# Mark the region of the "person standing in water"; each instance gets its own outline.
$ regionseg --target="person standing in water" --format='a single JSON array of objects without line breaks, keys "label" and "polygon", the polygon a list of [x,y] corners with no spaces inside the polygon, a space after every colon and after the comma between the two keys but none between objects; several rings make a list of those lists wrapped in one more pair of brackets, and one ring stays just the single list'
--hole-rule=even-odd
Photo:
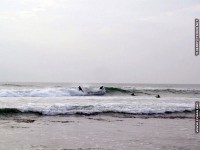
[{"label": "person standing in water", "polygon": [[78,88],[80,92],[81,90],[83,92],[82,88],[81,87],[80,85]]}]

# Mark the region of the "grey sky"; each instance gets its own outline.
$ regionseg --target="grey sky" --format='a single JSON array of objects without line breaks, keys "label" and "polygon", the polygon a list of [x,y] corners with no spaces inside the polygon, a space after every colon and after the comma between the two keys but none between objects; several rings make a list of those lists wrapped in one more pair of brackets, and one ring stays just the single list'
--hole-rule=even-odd
[{"label": "grey sky", "polygon": [[0,82],[89,82],[144,83],[196,83],[200,84],[200,56],[194,57],[194,18],[200,18],[200,0],[0,0]]}]

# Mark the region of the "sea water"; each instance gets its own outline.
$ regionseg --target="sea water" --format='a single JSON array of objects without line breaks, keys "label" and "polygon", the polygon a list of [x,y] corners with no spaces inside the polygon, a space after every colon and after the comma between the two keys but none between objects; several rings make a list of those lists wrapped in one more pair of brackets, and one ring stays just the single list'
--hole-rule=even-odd
[{"label": "sea water", "polygon": [[[103,113],[115,113],[140,114],[144,114],[149,115],[153,114],[172,113],[190,111],[192,111],[196,108],[194,107],[195,101],[200,101],[200,85],[188,85],[158,84],[160,85],[154,84],[80,84],[58,83],[0,83],[0,113],[38,113],[44,115],[69,115],[74,114],[89,115]],[[82,87],[83,91],[80,91],[78,88],[79,84]],[[104,86],[103,91],[98,87]],[[159,94],[161,98],[154,97]],[[134,93],[135,96],[130,95]]]}]

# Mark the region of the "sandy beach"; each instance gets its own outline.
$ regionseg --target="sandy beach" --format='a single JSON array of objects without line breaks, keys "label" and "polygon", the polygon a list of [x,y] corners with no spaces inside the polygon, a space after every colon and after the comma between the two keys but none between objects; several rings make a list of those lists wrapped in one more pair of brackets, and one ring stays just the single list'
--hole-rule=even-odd
[{"label": "sandy beach", "polygon": [[[0,84],[0,150],[199,150],[200,134],[195,134],[195,102],[200,100],[200,86],[190,85],[170,85],[170,89],[167,85],[117,85],[111,85],[105,86],[106,92],[99,96],[95,95],[100,90],[98,85],[95,84],[83,87],[85,93],[78,90],[76,86],[55,84],[48,84],[36,83],[34,84]],[[154,98],[158,92],[163,96],[160,98]],[[136,96],[131,96],[131,91],[135,91]],[[89,96],[88,93],[93,94]]]},{"label": "sandy beach", "polygon": [[[86,150],[100,149],[109,150],[123,149],[128,150],[133,149],[144,150],[146,149],[151,150],[199,150],[200,134],[195,134],[194,129],[194,121],[193,117],[180,118],[166,117],[164,118],[159,116],[145,119],[140,117],[100,115],[92,116],[41,116],[30,114],[23,115],[17,115],[1,116],[0,123],[0,149],[5,150],[23,150],[27,149],[34,150]],[[192,116],[193,114],[188,115]]]}]

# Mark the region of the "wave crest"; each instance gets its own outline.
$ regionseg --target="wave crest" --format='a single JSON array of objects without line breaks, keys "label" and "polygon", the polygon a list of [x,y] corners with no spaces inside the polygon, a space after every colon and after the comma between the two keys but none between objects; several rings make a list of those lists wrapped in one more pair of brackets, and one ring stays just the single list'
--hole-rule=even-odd
[{"label": "wave crest", "polygon": [[83,104],[64,104],[60,103],[56,104],[35,104],[33,103],[25,104],[22,106],[14,108],[2,108],[0,109],[0,113],[20,113],[18,112],[25,113],[35,113],[45,115],[71,115],[75,114],[92,115],[102,113],[116,113],[137,114],[139,115],[144,114],[148,114],[146,115],[157,114],[170,113],[177,112],[190,111],[194,110],[193,104],[181,103],[183,104],[175,103],[161,103],[154,105],[156,104],[152,102],[141,105],[140,103],[126,104],[113,103],[109,103],[103,104],[105,103],[97,104],[98,103],[90,104],[88,105],[87,103]]},{"label": "wave crest", "polygon": [[104,95],[105,93],[105,89],[102,90],[98,88],[88,89],[83,90],[85,91],[79,91],[78,89],[72,88],[45,88],[41,89],[17,89],[19,90],[13,89],[6,89],[0,90],[0,97],[57,97],[74,96],[82,96],[99,95]]}]

